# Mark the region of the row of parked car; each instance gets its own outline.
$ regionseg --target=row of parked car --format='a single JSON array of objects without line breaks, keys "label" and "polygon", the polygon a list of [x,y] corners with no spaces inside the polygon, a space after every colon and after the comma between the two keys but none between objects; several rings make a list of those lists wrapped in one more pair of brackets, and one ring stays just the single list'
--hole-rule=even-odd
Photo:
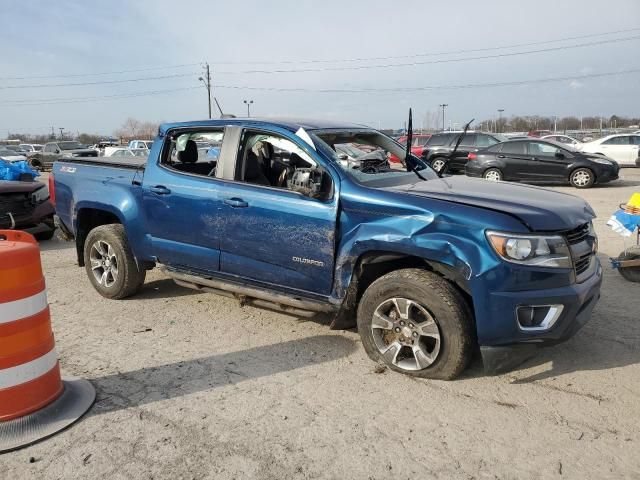
[{"label": "row of parked car", "polygon": [[[413,135],[411,151],[430,165],[436,172],[453,174],[460,173],[495,181],[502,180],[532,182],[567,182],[578,188],[583,188],[617,179],[620,166],[640,166],[640,133],[610,135],[590,142],[582,142],[566,135],[549,135],[541,137],[526,136],[510,138],[500,134],[468,131],[455,149],[456,144],[463,132],[444,132],[431,135]],[[399,137],[398,142],[406,144],[406,137]],[[400,162],[397,158],[390,156],[390,162]]]},{"label": "row of parked car", "polygon": [[147,156],[153,142],[149,140],[131,140],[127,146],[119,146],[113,142],[101,142],[94,145],[88,146],[76,141],[56,141],[43,144],[0,145],[0,159],[11,162],[27,160],[30,166],[38,170],[49,170],[54,162],[63,157],[96,157],[101,156],[117,158]]}]

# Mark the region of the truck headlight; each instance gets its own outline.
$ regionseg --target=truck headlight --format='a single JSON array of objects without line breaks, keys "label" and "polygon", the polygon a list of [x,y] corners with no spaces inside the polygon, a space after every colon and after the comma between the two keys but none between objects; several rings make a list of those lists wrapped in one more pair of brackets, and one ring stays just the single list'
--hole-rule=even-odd
[{"label": "truck headlight", "polygon": [[32,196],[32,200],[34,204],[39,204],[44,202],[49,199],[49,193],[46,187],[43,187],[33,192]]},{"label": "truck headlight", "polygon": [[556,235],[528,235],[505,233],[506,232],[487,231],[486,236],[493,248],[500,257],[509,262],[523,265],[558,268],[572,268],[571,254],[563,236]]}]

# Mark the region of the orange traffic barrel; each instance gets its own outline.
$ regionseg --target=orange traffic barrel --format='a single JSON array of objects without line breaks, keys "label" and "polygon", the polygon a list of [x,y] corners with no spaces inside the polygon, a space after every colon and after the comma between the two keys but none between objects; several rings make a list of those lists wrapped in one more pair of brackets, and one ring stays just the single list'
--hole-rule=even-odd
[{"label": "orange traffic barrel", "polygon": [[95,390],[88,381],[80,379],[62,379],[52,330],[44,279],[41,267],[39,247],[34,237],[24,231],[0,230],[0,453],[27,446],[54,434],[75,422],[91,407],[95,398]]}]

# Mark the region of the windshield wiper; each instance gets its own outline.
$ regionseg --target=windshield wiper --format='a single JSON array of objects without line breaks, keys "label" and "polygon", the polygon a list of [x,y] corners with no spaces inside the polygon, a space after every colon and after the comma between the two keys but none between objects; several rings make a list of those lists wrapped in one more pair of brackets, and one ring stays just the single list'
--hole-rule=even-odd
[{"label": "windshield wiper", "polygon": [[427,179],[421,175],[417,169],[415,162],[411,162],[414,165],[410,165],[410,157],[412,156],[411,149],[413,132],[412,131],[412,110],[410,107],[409,112],[409,116],[407,130],[407,143],[405,157],[405,168],[410,171],[416,174],[421,180],[426,181]]}]

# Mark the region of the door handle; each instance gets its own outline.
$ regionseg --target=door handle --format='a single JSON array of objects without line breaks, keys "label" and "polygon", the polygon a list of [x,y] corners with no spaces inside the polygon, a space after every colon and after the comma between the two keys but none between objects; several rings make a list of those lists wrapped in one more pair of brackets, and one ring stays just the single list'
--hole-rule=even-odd
[{"label": "door handle", "polygon": [[245,208],[249,206],[247,202],[239,198],[233,197],[235,198],[232,198],[224,199],[224,203],[234,208]]},{"label": "door handle", "polygon": [[157,185],[149,188],[150,191],[159,195],[166,195],[171,193],[171,190],[164,186],[160,185]]},{"label": "door handle", "polygon": [[506,156],[504,155],[498,155],[497,158],[506,158]]}]

